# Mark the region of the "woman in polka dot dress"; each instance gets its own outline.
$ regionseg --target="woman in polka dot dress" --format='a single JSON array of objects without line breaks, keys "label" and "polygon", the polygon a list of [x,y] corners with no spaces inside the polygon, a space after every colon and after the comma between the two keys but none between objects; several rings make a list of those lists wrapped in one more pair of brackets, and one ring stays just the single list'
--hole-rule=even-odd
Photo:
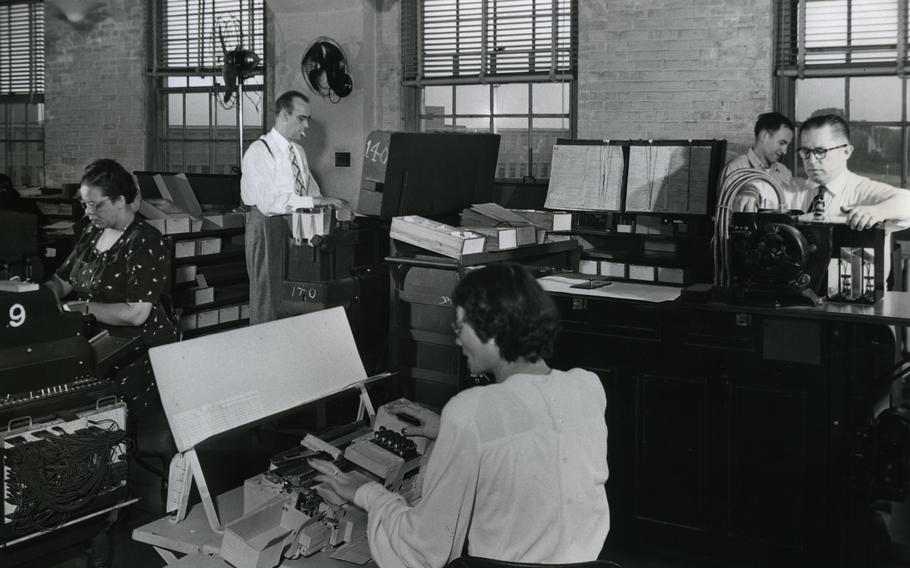
[{"label": "woman in polka dot dress", "polygon": [[142,422],[144,416],[149,415],[147,421],[164,423],[153,375],[147,354],[148,347],[177,340],[177,330],[161,303],[161,296],[167,292],[170,269],[170,252],[157,229],[136,218],[140,197],[137,185],[129,172],[115,160],[101,158],[87,166],[81,181],[79,196],[90,224],[81,234],[72,252],[47,284],[61,301],[73,292],[78,299],[87,301],[87,311],[94,315],[99,327],[108,329],[112,335],[141,335],[144,340],[130,363],[114,367],[112,379],[117,381],[133,419]]}]

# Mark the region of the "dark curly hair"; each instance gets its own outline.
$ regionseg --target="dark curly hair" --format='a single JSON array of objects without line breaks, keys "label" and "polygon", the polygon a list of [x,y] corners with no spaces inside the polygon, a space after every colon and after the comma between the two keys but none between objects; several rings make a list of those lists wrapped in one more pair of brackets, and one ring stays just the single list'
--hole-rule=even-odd
[{"label": "dark curly hair", "polygon": [[121,164],[114,160],[105,158],[97,160],[87,166],[81,180],[81,185],[98,188],[104,196],[113,199],[123,197],[126,203],[133,203],[138,193],[138,188],[133,176]]},{"label": "dark curly hair", "polygon": [[464,319],[474,330],[481,341],[485,342],[493,338],[500,350],[500,354],[505,361],[513,362],[521,358],[531,362],[549,358],[553,352],[555,338],[560,328],[559,313],[553,301],[526,269],[516,264],[493,264],[468,273],[456,287],[453,300],[456,307],[464,309]]}]

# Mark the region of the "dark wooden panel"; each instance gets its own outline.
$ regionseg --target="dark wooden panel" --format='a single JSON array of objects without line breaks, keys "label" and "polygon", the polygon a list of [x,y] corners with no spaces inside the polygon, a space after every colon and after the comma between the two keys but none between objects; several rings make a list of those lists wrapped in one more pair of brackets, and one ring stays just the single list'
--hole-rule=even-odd
[{"label": "dark wooden panel", "polygon": [[708,516],[707,489],[707,382],[703,379],[692,379],[680,377],[643,375],[638,381],[636,408],[638,415],[636,438],[637,453],[635,471],[636,517],[700,529],[707,528]]}]

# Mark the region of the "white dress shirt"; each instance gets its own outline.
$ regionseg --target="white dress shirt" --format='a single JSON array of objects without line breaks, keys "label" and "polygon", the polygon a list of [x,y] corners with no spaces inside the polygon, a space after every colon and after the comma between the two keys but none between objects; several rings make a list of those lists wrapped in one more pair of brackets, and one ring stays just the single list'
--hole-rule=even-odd
[{"label": "white dress shirt", "polygon": [[[751,147],[747,153],[736,157],[729,161],[724,167],[720,177],[720,185],[733,172],[744,169],[757,169],[766,173],[777,181],[784,199],[784,204],[779,204],[778,195],[771,186],[764,182],[759,181],[754,184],[759,194],[759,200],[756,206],[760,209],[777,209],[781,206],[785,209],[792,209],[794,204],[801,201],[801,195],[802,185],[794,181],[790,170],[780,162],[776,162],[766,167]],[[742,191],[733,206],[733,211],[742,211],[744,206],[744,195]]]},{"label": "white dress shirt", "polygon": [[[309,168],[305,153],[301,146],[288,140],[273,128],[269,133],[260,137],[268,146],[258,140],[249,146],[242,160],[241,197],[244,204],[256,207],[264,215],[288,214],[297,208],[313,208],[313,196],[321,196],[320,189]],[[296,194],[295,176],[290,159],[290,152],[296,153],[303,177],[303,183],[306,195],[301,196]]]},{"label": "white dress shirt", "polygon": [[[833,222],[845,222],[847,214],[842,211],[842,207],[850,207],[860,205],[875,205],[890,198],[898,192],[907,191],[854,173],[845,169],[840,175],[825,186],[824,198],[825,204],[825,220]],[[908,212],[895,212],[895,218],[887,221],[883,224],[886,232],[884,247],[884,275],[886,279],[890,273],[891,255],[891,242],[890,233],[896,230],[900,230],[910,227],[910,218],[900,218]],[[818,192],[819,183],[809,182],[805,193],[803,210],[809,212],[809,206]]]},{"label": "white dress shirt", "polygon": [[606,397],[598,376],[583,369],[564,371],[553,370],[549,375],[514,374],[502,383],[468,389],[451,399],[443,409],[438,437],[425,472],[421,500],[413,507],[374,481],[358,488],[354,503],[368,511],[368,537],[372,556],[381,568],[410,567],[440,568],[461,554],[466,538],[470,555],[510,561],[553,564],[581,562],[597,559],[609,530],[610,516],[604,485],[608,476],[607,458]]}]

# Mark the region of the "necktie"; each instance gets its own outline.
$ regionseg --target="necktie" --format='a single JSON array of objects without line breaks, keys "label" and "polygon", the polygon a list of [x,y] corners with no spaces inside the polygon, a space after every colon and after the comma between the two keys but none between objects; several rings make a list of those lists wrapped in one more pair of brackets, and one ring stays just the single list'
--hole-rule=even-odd
[{"label": "necktie", "polygon": [[825,185],[819,185],[817,189],[817,193],[814,197],[809,208],[816,216],[823,216],[825,211],[826,205],[824,197],[824,194],[827,189]]},{"label": "necktie", "polygon": [[303,175],[301,169],[296,153],[293,146],[289,146],[289,150],[293,174],[295,179],[295,191],[298,195],[302,196],[306,194],[306,191],[303,179]]}]

